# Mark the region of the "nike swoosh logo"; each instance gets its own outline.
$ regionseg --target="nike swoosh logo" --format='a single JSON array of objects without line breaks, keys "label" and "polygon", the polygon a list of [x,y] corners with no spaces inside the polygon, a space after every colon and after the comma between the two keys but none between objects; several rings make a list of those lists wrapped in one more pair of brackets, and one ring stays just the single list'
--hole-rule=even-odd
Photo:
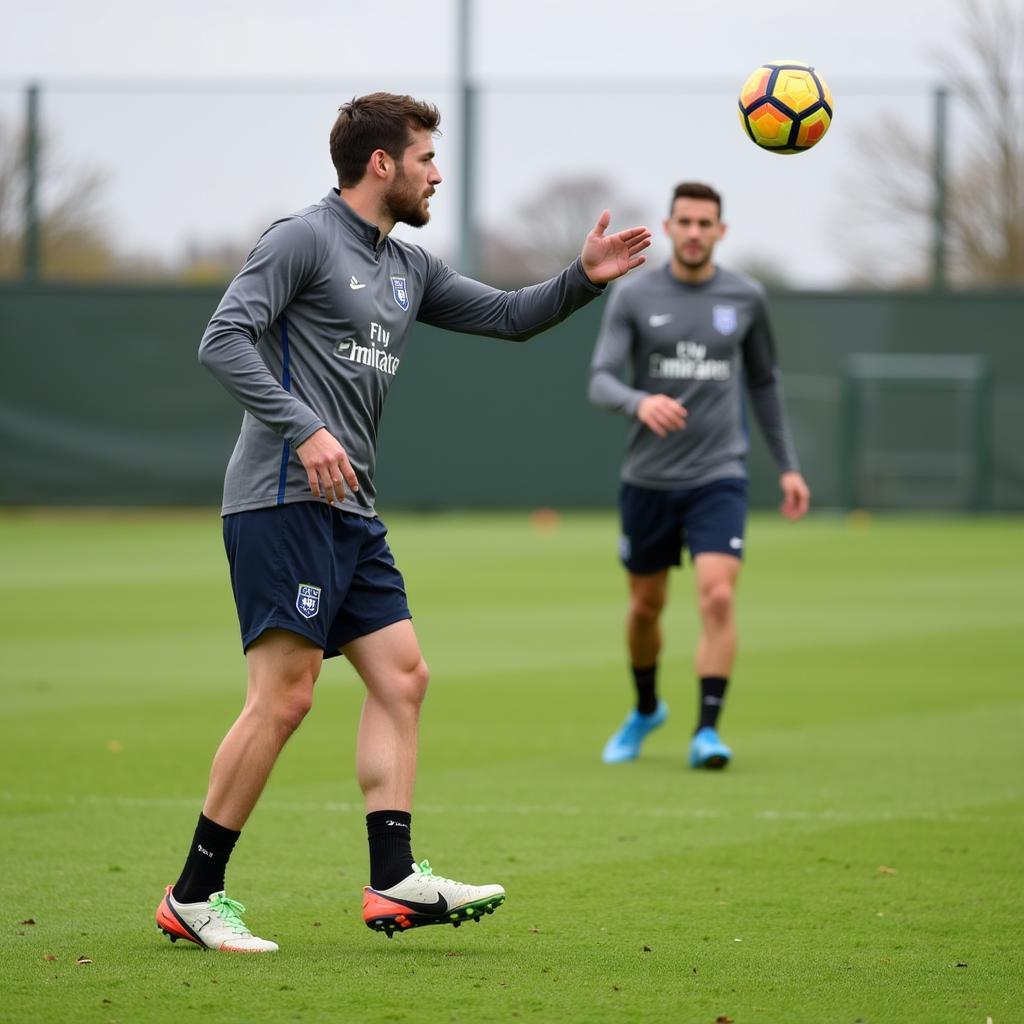
[{"label": "nike swoosh logo", "polygon": [[649,323],[651,327],[657,327],[665,325],[672,320],[672,314],[662,314],[660,315],[656,314],[649,317]]},{"label": "nike swoosh logo", "polygon": [[365,283],[359,283],[354,275],[350,279],[350,288],[353,290],[358,290],[366,287]]},{"label": "nike swoosh logo", "polygon": [[448,905],[443,895],[439,894],[435,903],[422,903],[381,894],[383,897],[391,902],[396,903],[416,912],[434,915],[442,915],[446,913],[448,909]]}]

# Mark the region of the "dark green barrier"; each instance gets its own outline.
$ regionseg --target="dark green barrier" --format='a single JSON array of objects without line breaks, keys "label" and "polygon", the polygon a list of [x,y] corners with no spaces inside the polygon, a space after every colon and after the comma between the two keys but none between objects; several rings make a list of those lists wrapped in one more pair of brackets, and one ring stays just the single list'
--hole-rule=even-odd
[{"label": "dark green barrier", "polygon": [[[995,510],[1024,509],[1024,447],[1021,443],[1024,409],[1024,293],[911,293],[882,293],[802,293],[773,295],[771,306],[782,353],[788,399],[800,453],[820,504],[841,505],[848,455],[843,450],[844,425],[841,381],[845,370],[856,353],[871,353],[981,357],[989,373],[985,433],[987,466],[981,467],[988,492],[980,503]],[[901,415],[884,425],[893,447],[899,447],[911,424],[918,435],[929,431],[938,438],[949,429],[944,416],[954,414],[918,397],[911,388]],[[933,507],[970,507],[975,499],[970,493],[960,500],[952,487],[945,495],[935,493]]]},{"label": "dark green barrier", "polygon": [[165,289],[27,287],[9,286],[0,289],[0,346],[4,370],[0,386],[0,435],[3,441],[3,471],[0,475],[0,502],[20,504],[196,504],[217,501],[223,469],[241,415],[196,360],[197,341],[220,293]]},{"label": "dark green barrier", "polygon": [[[0,434],[3,444],[0,502],[7,504],[200,504],[218,502],[223,471],[242,413],[195,359],[199,338],[221,290],[0,286]],[[382,507],[586,506],[613,502],[625,425],[618,417],[590,408],[585,399],[587,367],[603,304],[600,300],[548,333],[522,345],[417,328],[388,402],[381,437],[377,486]],[[797,445],[818,505],[840,502],[841,376],[846,357],[859,351],[985,355],[991,371],[991,507],[1024,509],[1024,447],[1018,442],[1024,420],[1024,347],[1020,340],[1024,295],[919,295],[816,293],[775,295],[771,302]],[[776,501],[774,472],[758,436],[751,457],[752,495],[758,505]]]}]

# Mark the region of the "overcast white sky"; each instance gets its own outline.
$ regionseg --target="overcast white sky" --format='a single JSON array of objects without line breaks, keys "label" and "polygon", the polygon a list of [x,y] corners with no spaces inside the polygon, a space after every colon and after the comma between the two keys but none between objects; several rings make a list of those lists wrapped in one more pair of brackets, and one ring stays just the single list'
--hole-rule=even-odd
[{"label": "overcast white sky", "polygon": [[[510,224],[516,206],[553,176],[601,173],[657,227],[671,186],[683,177],[706,179],[724,190],[731,230],[722,259],[773,258],[801,284],[828,285],[841,279],[845,264],[839,238],[856,205],[848,201],[857,128],[886,108],[901,110],[926,133],[931,121],[927,90],[935,81],[934,51],[957,48],[958,0],[692,0],[563,0],[474,0],[470,73],[486,94],[481,106],[478,194],[481,218],[491,228]],[[38,79],[44,87],[44,113],[61,158],[108,172],[106,207],[113,232],[123,245],[173,253],[190,239],[253,238],[266,221],[323,196],[333,181],[325,140],[337,105],[354,93],[378,88],[411,92],[439,103],[447,117],[437,151],[449,187],[434,200],[434,219],[416,240],[454,257],[459,131],[454,91],[456,6],[455,1],[366,3],[263,0],[93,0],[0,0],[0,118],[20,116],[22,83]],[[740,132],[735,112],[735,92],[762,60],[796,58],[815,63],[834,91],[837,120],[816,151],[791,158],[761,153]]]}]

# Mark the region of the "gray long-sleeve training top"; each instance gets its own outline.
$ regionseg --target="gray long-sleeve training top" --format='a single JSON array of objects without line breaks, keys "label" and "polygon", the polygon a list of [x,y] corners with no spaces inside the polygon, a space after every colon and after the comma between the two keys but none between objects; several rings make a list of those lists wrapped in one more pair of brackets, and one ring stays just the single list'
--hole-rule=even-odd
[{"label": "gray long-sleeve training top", "polygon": [[453,331],[523,341],[562,320],[604,291],[587,278],[579,260],[551,280],[509,293],[463,277],[421,247],[380,235],[378,227],[358,216],[334,189],[322,201],[274,223],[259,240],[239,274],[228,287],[203,336],[198,358],[245,408],[239,437],[226,470],[222,514],[314,499],[295,448],[323,426],[344,446],[360,485],[355,495],[347,490],[342,508],[366,516],[374,516],[374,476],[378,427],[386,395],[400,365],[412,325],[416,320]]},{"label": "gray long-sleeve training top", "polygon": [[[744,477],[748,442],[740,382],[745,382],[754,412],[780,472],[800,468],[785,416],[772,336],[765,309],[763,288],[754,281],[719,266],[710,280],[692,285],[678,280],[667,265],[617,284],[606,307],[591,366],[589,396],[596,405],[633,417],[621,479],[635,485],[659,489],[692,488],[719,478]],[[640,400],[656,392],[676,398],[688,411],[685,427],[660,438],[635,417]]]}]

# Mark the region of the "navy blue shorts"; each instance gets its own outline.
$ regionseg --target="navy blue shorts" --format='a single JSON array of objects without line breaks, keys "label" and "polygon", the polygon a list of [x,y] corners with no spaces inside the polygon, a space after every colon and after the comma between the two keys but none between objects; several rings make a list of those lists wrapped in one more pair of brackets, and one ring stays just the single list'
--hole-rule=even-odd
[{"label": "navy blue shorts", "polygon": [[662,490],[622,483],[620,494],[621,523],[620,558],[626,569],[636,575],[650,574],[681,564],[681,552],[685,543],[692,559],[700,553],[723,553],[742,558],[747,507],[747,480],[739,478],[725,478],[690,489]]},{"label": "navy blue shorts", "polygon": [[329,658],[348,642],[411,616],[402,579],[386,540],[387,530],[383,522],[337,509],[323,502],[305,501],[226,515],[223,520],[224,537],[244,650],[269,628],[285,629],[311,639]]}]

